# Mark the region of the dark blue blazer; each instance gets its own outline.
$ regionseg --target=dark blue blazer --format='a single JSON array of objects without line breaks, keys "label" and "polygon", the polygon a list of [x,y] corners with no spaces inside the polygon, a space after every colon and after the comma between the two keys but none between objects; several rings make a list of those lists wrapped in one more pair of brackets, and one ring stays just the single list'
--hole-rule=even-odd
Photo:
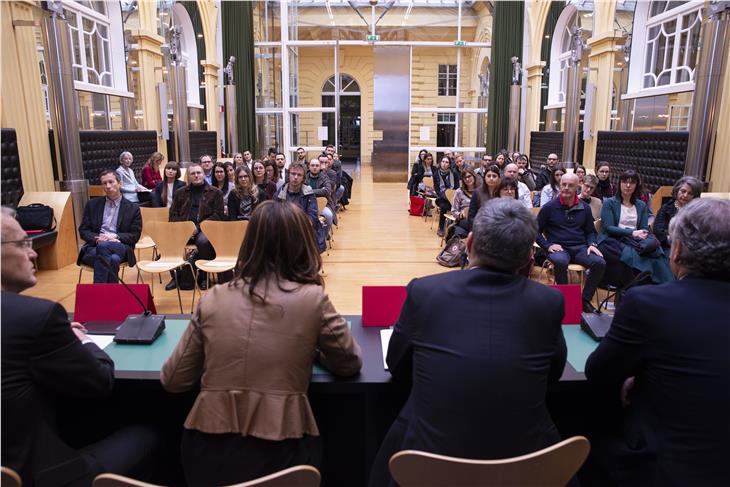
[{"label": "dark blue blazer", "polygon": [[[164,181],[160,181],[155,187],[151,195],[151,207],[165,207],[167,203],[162,201],[162,191],[163,185],[168,184]],[[178,189],[183,187],[187,184],[177,178],[173,183],[173,196]]]},{"label": "dark blue blazer", "polygon": [[618,397],[621,385],[626,378],[635,376],[635,386],[627,414],[642,431],[632,431],[626,436],[627,444],[637,444],[636,435],[643,433],[642,447],[655,454],[655,462],[640,462],[641,476],[637,473],[634,478],[653,478],[655,486],[730,486],[730,470],[726,467],[730,454],[730,304],[730,280],[723,281],[689,276],[681,280],[659,285],[642,286],[629,290],[618,308],[609,332],[588,360],[585,371],[588,381]]},{"label": "dark blue blazer", "polygon": [[[117,234],[121,243],[127,248],[126,259],[130,267],[136,264],[134,249],[141,236],[142,222],[141,213],[138,205],[122,198],[118,214],[117,227]],[[89,245],[96,245],[95,238],[100,234],[103,221],[103,214],[106,197],[92,198],[85,206],[81,224],[79,228],[79,234],[86,244],[82,249],[77,260],[77,265],[81,265],[85,247]]]},{"label": "dark blue blazer", "polygon": [[61,305],[50,301],[3,291],[1,296],[2,308],[2,369],[2,464],[15,470],[21,475],[24,485],[40,487],[47,486],[88,486],[98,472],[80,453],[62,441],[56,429],[56,403],[66,398],[97,398],[111,395],[114,381],[114,366],[112,360],[94,343],[83,344],[72,331],[65,311]]},{"label": "dark blue blazer", "polygon": [[414,280],[408,286],[407,297],[392,335],[387,355],[389,369],[395,380],[412,384],[409,399],[383,442],[372,472],[370,486],[385,486],[390,480],[387,463],[392,454],[403,449],[413,449],[466,458],[505,458],[538,450],[561,440],[547,409],[545,400],[548,381],[558,381],[565,366],[566,348],[561,326],[564,309],[562,294],[556,290],[514,274],[505,274],[485,267],[436,275]]}]

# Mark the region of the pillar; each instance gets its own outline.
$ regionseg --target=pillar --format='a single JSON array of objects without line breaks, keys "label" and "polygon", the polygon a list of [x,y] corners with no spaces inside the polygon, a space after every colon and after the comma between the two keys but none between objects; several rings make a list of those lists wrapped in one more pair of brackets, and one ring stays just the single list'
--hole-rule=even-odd
[{"label": "pillar", "polygon": [[529,154],[531,134],[531,131],[538,131],[541,129],[539,124],[540,120],[540,112],[542,76],[545,63],[541,61],[526,67],[527,77],[527,104],[525,112],[525,140],[523,141],[525,152]]},{"label": "pillar", "polygon": [[[205,101],[207,124],[205,130],[219,132],[219,122],[220,116],[219,112],[218,91],[218,84],[220,65],[217,63],[204,60],[200,62],[203,69],[205,88]],[[220,140],[218,136],[216,140]]]}]

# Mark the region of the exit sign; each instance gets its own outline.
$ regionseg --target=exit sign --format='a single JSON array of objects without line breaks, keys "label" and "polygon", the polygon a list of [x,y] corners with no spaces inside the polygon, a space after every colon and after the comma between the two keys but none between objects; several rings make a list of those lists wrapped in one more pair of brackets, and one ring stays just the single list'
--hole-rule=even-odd
[{"label": "exit sign", "polygon": [[380,40],[380,36],[378,35],[367,35],[367,41],[378,41]]},{"label": "exit sign", "polygon": [[466,41],[461,40],[458,40],[454,41],[454,46],[458,47],[462,47],[466,46]]}]

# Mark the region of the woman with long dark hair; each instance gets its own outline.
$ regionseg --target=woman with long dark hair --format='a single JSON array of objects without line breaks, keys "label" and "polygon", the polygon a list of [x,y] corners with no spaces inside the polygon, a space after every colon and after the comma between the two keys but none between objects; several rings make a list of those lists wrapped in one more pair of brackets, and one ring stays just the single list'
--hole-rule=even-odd
[{"label": "woman with long dark hair", "polygon": [[594,193],[594,196],[603,200],[613,197],[616,192],[616,188],[610,180],[610,169],[608,161],[598,161],[595,167],[596,175],[598,179],[598,184]]},{"label": "woman with long dark hair", "polygon": [[267,181],[266,174],[266,169],[265,162],[260,160],[255,160],[252,165],[252,171],[254,184],[258,185],[261,195],[261,199],[272,199],[274,194],[276,191],[276,185],[271,181]]},{"label": "woman with long dark hair", "polygon": [[[410,196],[415,196],[419,191],[423,191],[425,189],[422,185],[423,179],[425,176],[432,177],[434,169],[433,166],[433,155],[423,149],[419,155],[420,162],[415,163],[412,167],[411,171],[411,175],[407,185],[409,190]],[[423,156],[420,155],[424,152]]]},{"label": "woman with long dark hair", "polygon": [[213,174],[212,181],[212,185],[218,189],[223,193],[224,209],[227,215],[227,208],[226,203],[230,192],[234,187],[234,183],[229,182],[229,179],[226,166],[223,163],[217,162],[212,169]]},{"label": "woman with long dark hair", "polygon": [[169,161],[166,165],[164,171],[164,179],[157,184],[151,196],[151,203],[153,207],[170,207],[175,193],[178,189],[185,186],[184,182],[180,180],[181,172],[179,165],[174,161]]},{"label": "woman with long dark hair", "polygon": [[566,172],[565,168],[562,163],[557,163],[550,171],[550,179],[549,183],[543,187],[540,196],[540,206],[543,206],[553,199],[558,197],[560,193],[560,180]]},{"label": "woman with long dark hair", "polygon": [[307,397],[314,357],[335,375],[350,376],[358,373],[362,364],[360,348],[353,338],[346,321],[335,309],[324,290],[320,257],[311,223],[304,211],[290,203],[266,200],[254,211],[239,252],[235,278],[228,283],[216,285],[202,297],[178,345],[161,370],[161,383],[168,392],[192,391],[200,383],[200,391],[185,422],[181,450],[182,463],[188,485],[227,485],[240,483],[300,464],[319,466],[321,454],[318,428]]},{"label": "woman with long dark hair", "polygon": [[228,209],[228,216],[229,220],[249,220],[255,208],[262,199],[260,190],[253,182],[253,175],[247,165],[243,164],[237,168],[235,173],[236,179],[234,190],[229,193],[227,205]]},{"label": "woman with long dark hair", "polygon": [[481,206],[487,201],[495,197],[499,197],[498,190],[501,178],[501,172],[498,166],[494,164],[485,169],[484,176],[482,183],[474,192],[469,204],[468,228],[471,229],[473,220]]},{"label": "woman with long dark hair", "polygon": [[615,196],[604,200],[601,212],[602,228],[598,240],[599,248],[605,256],[607,267],[606,279],[609,283],[621,286],[627,283],[618,281],[627,281],[633,276],[627,273],[611,275],[609,271],[615,270],[622,262],[636,274],[648,270],[652,282],[657,283],[667,282],[674,279],[666,257],[657,238],[650,232],[648,221],[649,212],[647,206],[639,197],[641,193],[641,179],[635,170],[625,170],[619,178],[619,190]]},{"label": "woman with long dark hair", "polygon": [[518,187],[517,180],[511,177],[506,176],[501,178],[500,183],[497,190],[497,193],[500,198],[505,198],[519,199],[518,194]]}]

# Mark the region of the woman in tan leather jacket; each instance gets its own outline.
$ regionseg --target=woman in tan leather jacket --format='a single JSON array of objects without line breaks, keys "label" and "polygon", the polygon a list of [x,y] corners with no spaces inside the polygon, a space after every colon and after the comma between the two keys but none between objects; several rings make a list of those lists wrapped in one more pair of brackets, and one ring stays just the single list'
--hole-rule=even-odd
[{"label": "woman in tan leather jacket", "polygon": [[229,283],[215,286],[201,299],[183,336],[161,371],[162,386],[170,392],[189,391],[200,381],[200,392],[186,420],[182,443],[182,460],[188,485],[224,485],[246,481],[298,464],[318,465],[320,455],[319,432],[307,398],[307,390],[315,357],[335,375],[348,376],[358,373],[362,365],[360,348],[353,338],[346,322],[336,310],[325,293],[320,273],[321,261],[310,222],[302,210],[289,203],[267,201],[258,206],[252,215],[238,258],[236,278]]}]

